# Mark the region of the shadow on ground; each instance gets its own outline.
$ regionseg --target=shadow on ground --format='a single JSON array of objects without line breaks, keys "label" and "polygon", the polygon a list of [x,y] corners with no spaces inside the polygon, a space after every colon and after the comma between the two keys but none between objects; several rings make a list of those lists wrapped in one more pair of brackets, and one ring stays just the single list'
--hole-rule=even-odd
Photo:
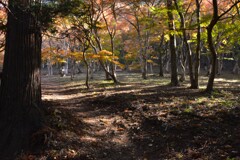
[{"label": "shadow on ground", "polygon": [[[83,159],[110,160],[136,160],[179,159],[216,159],[239,158],[240,152],[240,101],[238,96],[240,92],[239,87],[239,83],[233,83],[236,87],[225,87],[218,90],[211,96],[202,92],[201,90],[195,90],[189,89],[185,86],[175,87],[152,85],[147,85],[143,83],[134,83],[106,88],[98,88],[87,91],[81,85],[77,84],[70,86],[65,86],[60,82],[57,84],[50,82],[43,85],[43,91],[44,95],[49,95],[52,97],[45,97],[45,104],[48,108],[48,120],[49,126],[55,130],[48,136],[45,150],[38,156],[44,156],[50,159],[74,159],[79,160]],[[221,86],[221,82],[217,82],[217,85]]]}]

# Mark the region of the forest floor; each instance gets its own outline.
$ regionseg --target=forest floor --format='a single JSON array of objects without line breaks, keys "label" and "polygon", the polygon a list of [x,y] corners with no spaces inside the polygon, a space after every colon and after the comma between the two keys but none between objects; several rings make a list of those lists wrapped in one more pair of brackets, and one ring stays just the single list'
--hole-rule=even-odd
[{"label": "forest floor", "polygon": [[84,75],[79,75],[71,82],[70,77],[50,76],[42,76],[43,97],[44,103],[47,107],[47,127],[43,129],[44,137],[44,148],[40,152],[28,154],[23,156],[34,159],[49,160],[53,159],[84,160],[158,160],[169,159],[173,160],[177,159],[190,160],[194,159],[219,160],[240,160],[240,77],[231,75],[217,76],[215,83],[215,89],[212,95],[202,93],[207,81],[207,77],[202,76],[200,79],[201,88],[198,90],[189,89],[188,82],[183,83],[178,87],[168,87],[169,77],[161,78],[156,75],[150,75],[147,80],[142,80],[140,74],[132,73],[120,73],[119,78],[122,84],[114,85],[112,81],[105,81],[103,76],[95,75],[96,79],[90,81],[90,88],[88,91],[84,84]]}]

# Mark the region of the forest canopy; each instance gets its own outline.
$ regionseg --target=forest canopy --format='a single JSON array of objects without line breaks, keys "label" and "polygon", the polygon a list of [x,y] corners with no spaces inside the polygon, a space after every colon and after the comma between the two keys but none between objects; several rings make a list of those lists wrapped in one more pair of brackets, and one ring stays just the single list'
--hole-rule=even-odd
[{"label": "forest canopy", "polygon": [[[72,104],[81,103],[78,99],[88,99],[84,104],[96,107],[113,107],[116,102],[117,109],[107,110],[108,114],[112,114],[117,117],[129,116],[131,123],[138,125],[137,129],[128,126],[118,127],[113,133],[128,130],[128,134],[132,133],[135,138],[141,127],[146,127],[145,123],[153,125],[152,129],[158,125],[168,132],[168,124],[171,120],[168,115],[175,117],[174,122],[178,118],[187,113],[190,118],[195,108],[201,112],[196,115],[201,128],[202,124],[199,119],[207,117],[207,124],[213,125],[211,119],[202,107],[209,107],[207,101],[213,101],[210,105],[230,106],[231,112],[229,108],[222,109],[232,114],[239,113],[233,107],[238,104],[238,97],[233,95],[239,90],[240,58],[240,43],[239,39],[240,27],[240,0],[137,0],[0,0],[0,129],[1,133],[0,142],[0,157],[7,157],[4,159],[15,159],[20,153],[46,145],[46,135],[44,131],[53,133],[51,125],[59,129],[59,125],[62,116],[66,116],[61,111],[51,110],[52,119],[46,122],[45,113],[48,109],[42,101],[42,97],[50,97],[51,106],[57,107],[52,104],[53,100],[62,100]],[[100,128],[111,123],[100,120]],[[60,119],[55,122],[53,117],[61,113]],[[80,78],[84,83],[72,85]],[[86,87],[80,91],[77,86],[82,86]],[[132,120],[131,115],[137,117],[136,121]],[[52,86],[45,85],[42,93],[42,84],[48,84]],[[153,147],[153,141],[146,146]],[[169,109],[173,101],[174,109]],[[123,106],[118,104],[125,100]],[[176,106],[182,99],[184,102]],[[185,153],[191,152],[185,148]],[[232,81],[231,77],[238,77]],[[57,93],[50,93],[55,89]],[[186,127],[182,121],[179,123]],[[170,123],[171,128],[176,127]],[[52,80],[59,83],[53,84]],[[108,89],[108,85],[114,87]],[[223,101],[225,97],[229,101]],[[214,113],[221,109],[217,108]],[[99,82],[101,78],[105,80]],[[144,113],[149,111],[149,115]],[[217,130],[222,130],[221,126]],[[163,118],[160,123],[159,119]]]}]

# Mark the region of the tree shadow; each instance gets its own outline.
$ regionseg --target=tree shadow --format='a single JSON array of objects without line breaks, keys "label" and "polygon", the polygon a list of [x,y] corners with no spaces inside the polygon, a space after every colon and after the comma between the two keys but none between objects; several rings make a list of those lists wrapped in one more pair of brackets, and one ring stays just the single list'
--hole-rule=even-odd
[{"label": "tree shadow", "polygon": [[[56,134],[59,142],[58,146],[55,150],[60,150],[68,145],[70,149],[79,150],[79,155],[68,159],[98,159],[105,160],[109,159],[114,160],[124,159],[128,160],[137,159],[223,159],[237,157],[240,153],[240,110],[239,106],[225,108],[218,107],[216,103],[212,108],[208,105],[215,100],[201,90],[190,89],[183,86],[178,87],[160,86],[147,86],[140,83],[136,85],[122,86],[118,88],[98,88],[90,91],[84,90],[80,90],[81,95],[62,100],[51,101],[48,107],[53,108],[52,114],[56,109],[61,111],[55,115],[62,117],[61,118],[62,127],[57,127],[58,119],[54,127],[60,132],[68,131],[74,135],[70,138],[63,134]],[[53,91],[60,95],[69,95],[79,93],[79,89],[76,89],[72,86]],[[234,94],[239,93],[239,89],[231,87],[217,88]],[[209,101],[203,102],[196,102],[200,99],[206,99]],[[57,89],[55,85],[52,89]]]}]

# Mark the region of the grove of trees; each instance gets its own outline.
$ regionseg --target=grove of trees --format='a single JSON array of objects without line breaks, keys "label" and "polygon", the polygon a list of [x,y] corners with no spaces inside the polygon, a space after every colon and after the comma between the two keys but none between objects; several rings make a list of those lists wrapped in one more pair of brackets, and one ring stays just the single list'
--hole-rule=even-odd
[{"label": "grove of trees", "polygon": [[163,0],[78,0],[9,0],[0,2],[0,25],[1,33],[0,50],[4,50],[4,59],[0,60],[3,65],[1,75],[0,98],[0,156],[6,156],[10,159],[24,150],[31,149],[31,135],[44,125],[43,109],[41,101],[41,66],[47,66],[49,75],[53,74],[53,67],[63,68],[64,74],[72,73],[72,79],[80,64],[86,66],[86,85],[89,89],[88,79],[93,78],[93,73],[101,69],[105,74],[106,78],[118,83],[116,68],[128,71],[141,71],[142,79],[146,79],[153,68],[158,70],[160,77],[170,73],[171,86],[179,86],[181,82],[189,78],[191,88],[198,89],[200,69],[209,71],[209,79],[206,88],[206,92],[211,93],[214,88],[214,81],[216,74],[221,74],[222,70],[230,67],[230,71],[236,74],[240,74],[240,55],[239,50],[240,46],[238,36],[240,29],[239,0]]}]

